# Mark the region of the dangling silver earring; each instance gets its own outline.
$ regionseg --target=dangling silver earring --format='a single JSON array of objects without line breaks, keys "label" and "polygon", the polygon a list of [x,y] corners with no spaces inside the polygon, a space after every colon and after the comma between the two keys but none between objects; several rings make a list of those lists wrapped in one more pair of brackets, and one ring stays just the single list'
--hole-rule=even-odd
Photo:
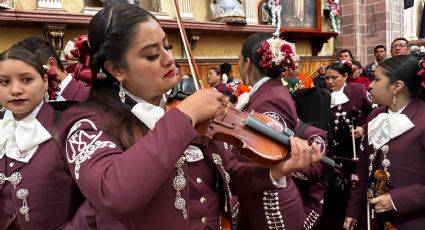
[{"label": "dangling silver earring", "polygon": [[106,74],[104,73],[103,72],[102,67],[97,74],[96,77],[98,79],[103,79],[107,78]]},{"label": "dangling silver earring", "polygon": [[50,99],[49,94],[47,88],[46,89],[44,99],[45,102],[49,102]]},{"label": "dangling silver earring", "polygon": [[120,82],[119,89],[119,96],[122,103],[125,103],[125,93],[123,89],[122,82]]},{"label": "dangling silver earring", "polygon": [[391,102],[395,105],[397,105],[397,99],[394,93],[393,97],[393,101]]}]

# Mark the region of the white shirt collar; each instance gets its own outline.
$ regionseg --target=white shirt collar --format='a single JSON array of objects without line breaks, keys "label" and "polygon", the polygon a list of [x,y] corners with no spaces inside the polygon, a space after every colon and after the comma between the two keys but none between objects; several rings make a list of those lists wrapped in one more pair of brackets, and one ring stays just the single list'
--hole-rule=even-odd
[{"label": "white shirt collar", "polygon": [[403,108],[396,112],[392,112],[392,111],[388,109],[388,113],[382,113],[373,119],[368,123],[368,138],[369,144],[373,145],[374,149],[378,149],[382,146],[390,141],[390,140],[395,138],[414,127],[414,125],[406,115],[400,113],[405,109],[406,105]]},{"label": "white shirt collar", "polygon": [[264,77],[257,81],[256,83],[252,88],[249,93],[245,93],[241,94],[238,98],[238,101],[235,107],[240,110],[244,108],[248,103],[251,96],[265,83],[271,79],[270,77]]},{"label": "white shirt collar", "polygon": [[333,108],[333,107],[341,105],[349,101],[349,99],[345,93],[343,92],[345,87],[346,87],[346,83],[340,90],[332,92],[331,95],[331,103],[330,107]]},{"label": "white shirt collar", "polygon": [[36,118],[37,115],[40,110],[42,105],[45,102],[41,102],[28,116],[21,120],[15,120],[12,111],[6,110],[4,117],[0,122],[0,139],[0,160],[5,156],[21,162],[28,163],[37,151],[39,145],[53,137],[51,135]]},{"label": "white shirt collar", "polygon": [[[153,105],[134,95],[127,90],[123,89],[126,94],[137,102],[139,102],[132,108],[131,112],[150,129],[154,128],[156,123],[159,119],[165,115],[165,111],[166,99],[165,95],[163,95],[159,106]],[[195,162],[200,160],[204,158],[203,154],[200,148],[192,145],[189,145],[184,152],[186,161],[191,162]]]},{"label": "white shirt collar", "polygon": [[126,94],[138,103],[132,108],[131,112],[140,120],[150,129],[154,128],[155,124],[165,113],[165,107],[166,99],[165,95],[163,95],[160,103],[160,106],[158,106],[151,104],[136,96],[127,90],[123,89],[125,93]]}]

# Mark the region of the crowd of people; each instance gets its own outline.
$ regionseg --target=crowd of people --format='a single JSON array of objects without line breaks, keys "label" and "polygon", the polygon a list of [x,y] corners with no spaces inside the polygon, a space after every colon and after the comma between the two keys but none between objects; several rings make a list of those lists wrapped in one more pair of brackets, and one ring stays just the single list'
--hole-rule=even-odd
[{"label": "crowd of people", "polygon": [[[182,74],[173,57],[171,44],[155,16],[142,8],[131,4],[113,4],[103,8],[91,20],[87,36],[78,37],[74,52],[80,59],[74,67],[65,69],[50,43],[42,38],[30,37],[17,42],[0,55],[0,154],[0,229],[14,230],[79,229],[230,229],[254,230],[267,229],[364,229],[367,225],[390,226],[400,229],[421,229],[425,224],[425,153],[425,124],[421,122],[424,113],[425,61],[422,53],[410,53],[408,41],[400,37],[391,43],[391,58],[386,58],[386,46],[376,46],[374,50],[376,61],[363,67],[347,49],[340,50],[337,61],[320,67],[313,82],[316,89],[328,96],[329,128],[324,130],[303,122],[292,97],[302,84],[288,85],[289,79],[297,80],[298,60],[293,45],[269,33],[256,33],[248,37],[242,45],[237,66],[240,78],[235,76],[229,63],[210,68],[206,76],[210,87],[194,92],[175,106],[167,106],[167,94],[184,79],[193,77]],[[267,168],[252,160],[245,145],[232,138],[228,140],[201,138],[198,133],[203,124],[226,114],[230,106],[243,111],[253,111],[266,115],[276,121],[275,129],[287,136],[288,156]],[[331,168],[320,161],[325,155],[334,161]]]}]

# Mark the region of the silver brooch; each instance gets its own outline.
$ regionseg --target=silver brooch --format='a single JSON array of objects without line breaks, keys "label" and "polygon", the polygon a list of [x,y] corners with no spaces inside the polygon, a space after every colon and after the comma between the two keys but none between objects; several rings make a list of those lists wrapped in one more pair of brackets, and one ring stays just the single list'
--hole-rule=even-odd
[{"label": "silver brooch", "polygon": [[29,221],[29,208],[27,202],[27,198],[29,195],[29,193],[27,189],[19,189],[16,194],[17,198],[23,200],[23,203],[19,211],[25,217],[25,221]]}]

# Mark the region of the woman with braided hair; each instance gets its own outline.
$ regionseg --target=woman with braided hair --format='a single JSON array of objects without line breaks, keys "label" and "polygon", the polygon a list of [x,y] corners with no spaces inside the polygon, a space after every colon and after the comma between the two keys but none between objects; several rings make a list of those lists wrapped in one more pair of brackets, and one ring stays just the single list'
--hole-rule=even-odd
[{"label": "woman with braided hair", "polygon": [[[381,230],[384,222],[389,223],[399,230],[422,229],[425,225],[425,125],[424,121],[425,105],[423,98],[425,83],[425,64],[423,60],[418,63],[419,58],[411,55],[403,55],[386,59],[378,65],[374,73],[375,78],[369,86],[371,97],[373,102],[382,106],[371,112],[367,119],[366,133],[362,141],[361,151],[359,157],[358,173],[360,181],[359,186],[352,190],[347,211],[347,216],[344,223],[344,229],[350,230],[354,228],[363,210],[366,211],[366,201],[374,211],[375,220],[385,220],[378,222],[378,226]],[[377,194],[375,188],[377,181],[373,174],[380,170],[385,173],[388,178],[384,194]],[[367,197],[368,187],[371,191],[371,197]]]}]

